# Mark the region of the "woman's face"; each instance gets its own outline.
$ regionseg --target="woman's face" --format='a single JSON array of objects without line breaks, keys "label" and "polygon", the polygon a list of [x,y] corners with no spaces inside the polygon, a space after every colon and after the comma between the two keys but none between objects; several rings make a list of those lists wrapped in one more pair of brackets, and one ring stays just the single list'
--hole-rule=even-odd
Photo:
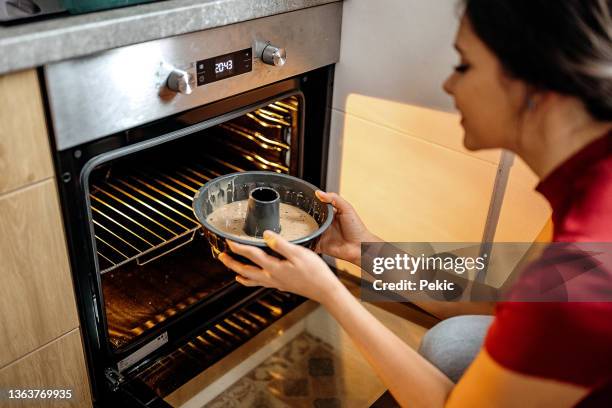
[{"label": "woman's face", "polygon": [[504,71],[499,60],[475,34],[468,19],[464,15],[456,36],[455,46],[460,56],[460,62],[444,84],[444,90],[454,98],[454,102],[462,117],[461,123],[464,129],[464,146],[470,150],[493,148],[505,148],[513,151],[517,151],[521,116],[524,110],[527,92],[527,87],[523,81],[510,78]]}]

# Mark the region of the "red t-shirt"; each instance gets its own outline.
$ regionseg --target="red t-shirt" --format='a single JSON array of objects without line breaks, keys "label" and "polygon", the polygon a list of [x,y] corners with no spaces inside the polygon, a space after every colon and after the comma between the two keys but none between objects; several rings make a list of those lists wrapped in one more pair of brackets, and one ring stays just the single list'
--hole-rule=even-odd
[{"label": "red t-shirt", "polygon": [[[578,406],[612,406],[612,302],[501,302],[496,308],[495,319],[485,338],[485,347],[490,356],[501,365],[516,372],[589,387],[593,392]],[[554,242],[612,242],[612,131],[585,147],[557,168],[538,185],[537,190],[545,196],[553,210]],[[601,290],[611,292],[612,272],[610,265],[604,265],[596,282],[575,280],[583,294],[601,295]],[[541,279],[546,279],[546,268],[540,268]],[[532,271],[531,279],[537,278],[537,272]],[[537,264],[531,269],[537,269]]]}]

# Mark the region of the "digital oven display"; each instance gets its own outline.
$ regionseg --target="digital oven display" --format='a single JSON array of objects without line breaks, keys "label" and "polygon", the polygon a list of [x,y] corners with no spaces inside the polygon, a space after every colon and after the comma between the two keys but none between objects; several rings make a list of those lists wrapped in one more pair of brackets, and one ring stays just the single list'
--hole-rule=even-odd
[{"label": "digital oven display", "polygon": [[203,60],[197,61],[196,65],[197,69],[197,85],[199,86],[252,71],[252,49],[246,49],[223,55]]}]

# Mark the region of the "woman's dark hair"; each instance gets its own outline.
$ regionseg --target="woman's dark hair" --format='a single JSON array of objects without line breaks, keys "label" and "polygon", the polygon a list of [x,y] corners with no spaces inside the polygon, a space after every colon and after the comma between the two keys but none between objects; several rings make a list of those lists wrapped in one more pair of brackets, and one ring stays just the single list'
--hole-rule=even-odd
[{"label": "woman's dark hair", "polygon": [[509,74],[535,86],[580,98],[595,119],[606,121],[612,120],[612,0],[464,0],[465,13],[478,37],[486,44],[499,59]]}]

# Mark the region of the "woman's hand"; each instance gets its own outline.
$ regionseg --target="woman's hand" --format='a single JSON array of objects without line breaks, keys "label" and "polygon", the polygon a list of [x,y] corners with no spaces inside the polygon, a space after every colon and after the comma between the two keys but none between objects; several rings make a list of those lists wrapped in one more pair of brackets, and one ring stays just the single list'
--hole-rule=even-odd
[{"label": "woman's hand", "polygon": [[345,260],[359,266],[361,253],[361,242],[377,242],[381,239],[370,233],[353,208],[349,203],[337,194],[324,192],[319,190],[315,193],[318,199],[325,203],[329,203],[333,205],[335,213],[333,222],[326,232],[322,235],[315,250],[320,253]]},{"label": "woman's hand", "polygon": [[258,247],[239,244],[231,241],[227,241],[232,251],[249,259],[259,266],[247,265],[237,261],[225,253],[220,254],[219,258],[223,264],[237,273],[236,281],[246,286],[264,286],[295,293],[322,303],[331,297],[341,284],[323,260],[315,253],[303,247],[291,243],[272,231],[264,231],[264,239],[269,247],[286,258],[282,260],[267,254]]}]

